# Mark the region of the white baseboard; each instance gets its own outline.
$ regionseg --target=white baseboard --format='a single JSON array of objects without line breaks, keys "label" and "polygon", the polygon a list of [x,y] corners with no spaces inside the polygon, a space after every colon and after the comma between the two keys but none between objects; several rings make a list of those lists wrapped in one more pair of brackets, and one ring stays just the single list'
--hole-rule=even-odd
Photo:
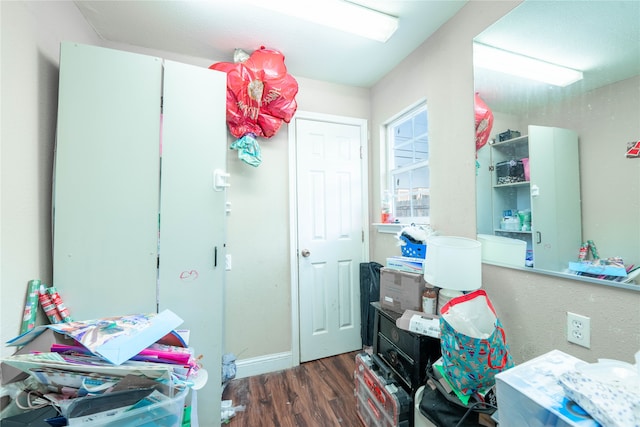
[{"label": "white baseboard", "polygon": [[277,371],[287,369],[293,367],[292,354],[291,352],[285,352],[281,353],[277,353],[236,361],[236,378],[243,378]]}]

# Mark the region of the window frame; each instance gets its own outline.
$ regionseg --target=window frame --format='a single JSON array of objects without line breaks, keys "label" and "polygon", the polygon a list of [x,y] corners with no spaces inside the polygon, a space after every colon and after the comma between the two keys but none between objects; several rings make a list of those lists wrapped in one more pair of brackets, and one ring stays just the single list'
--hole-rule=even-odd
[{"label": "window frame", "polygon": [[[429,132],[428,109],[426,99],[422,99],[408,107],[388,120],[383,124],[381,133],[384,140],[384,162],[382,167],[382,171],[386,177],[382,180],[387,184],[382,187],[382,198],[387,191],[391,196],[391,216],[402,224],[417,224],[426,225],[430,224],[430,201],[429,204],[429,214],[425,216],[416,216],[413,211],[414,207],[413,202],[411,205],[411,215],[402,217],[396,218],[397,209],[394,181],[396,176],[415,170],[427,167],[427,173],[430,174],[429,164],[430,162],[429,156],[430,152],[429,147]],[[426,139],[427,147],[427,158],[396,167],[394,163],[395,155],[394,151],[395,147],[395,143],[393,131],[401,124],[414,119],[419,114],[425,114],[427,121]],[[429,187],[425,189],[426,194],[430,197],[430,181],[428,176]],[[410,185],[409,193],[415,193],[414,187]],[[415,140],[411,147],[412,151],[415,152]],[[412,138],[416,138],[415,134]]]}]

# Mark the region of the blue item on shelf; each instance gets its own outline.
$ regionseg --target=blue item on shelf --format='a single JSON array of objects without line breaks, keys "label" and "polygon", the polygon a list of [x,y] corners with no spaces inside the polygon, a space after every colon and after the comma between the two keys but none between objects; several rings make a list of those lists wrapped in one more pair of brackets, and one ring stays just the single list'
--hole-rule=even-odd
[{"label": "blue item on shelf", "polygon": [[426,257],[427,246],[423,244],[418,244],[410,242],[408,238],[404,236],[400,236],[400,238],[405,244],[401,247],[402,255],[406,257],[416,258],[420,258],[425,259]]}]

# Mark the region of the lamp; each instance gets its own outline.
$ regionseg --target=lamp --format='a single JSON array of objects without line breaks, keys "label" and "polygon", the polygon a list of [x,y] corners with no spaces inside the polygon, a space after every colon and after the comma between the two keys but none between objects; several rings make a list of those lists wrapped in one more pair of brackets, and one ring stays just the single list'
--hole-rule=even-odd
[{"label": "lamp", "polygon": [[349,1],[339,0],[307,1],[301,0],[246,0],[244,1],[262,8],[330,27],[381,42],[386,42],[398,28],[398,18],[384,13]]},{"label": "lamp", "polygon": [[478,43],[474,43],[474,66],[546,83],[558,86],[565,87],[583,78],[583,73],[579,71],[508,51],[499,49],[491,46]]},{"label": "lamp", "polygon": [[435,236],[427,239],[427,253],[424,265],[424,278],[427,283],[440,288],[456,291],[472,291],[480,288],[482,279],[481,243],[476,240],[466,238],[449,236]]}]

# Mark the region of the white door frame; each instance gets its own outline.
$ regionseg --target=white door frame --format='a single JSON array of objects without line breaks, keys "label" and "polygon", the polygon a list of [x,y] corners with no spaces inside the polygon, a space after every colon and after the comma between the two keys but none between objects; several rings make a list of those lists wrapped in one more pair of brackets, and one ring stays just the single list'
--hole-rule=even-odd
[{"label": "white door frame", "polygon": [[362,199],[362,220],[364,236],[362,260],[367,263],[369,259],[369,248],[368,159],[368,129],[367,120],[357,118],[302,111],[297,111],[288,126],[289,162],[290,245],[290,269],[291,297],[291,348],[292,366],[298,366],[300,362],[300,349],[299,300],[298,250],[297,181],[297,160],[296,120],[301,119],[360,126]]}]

